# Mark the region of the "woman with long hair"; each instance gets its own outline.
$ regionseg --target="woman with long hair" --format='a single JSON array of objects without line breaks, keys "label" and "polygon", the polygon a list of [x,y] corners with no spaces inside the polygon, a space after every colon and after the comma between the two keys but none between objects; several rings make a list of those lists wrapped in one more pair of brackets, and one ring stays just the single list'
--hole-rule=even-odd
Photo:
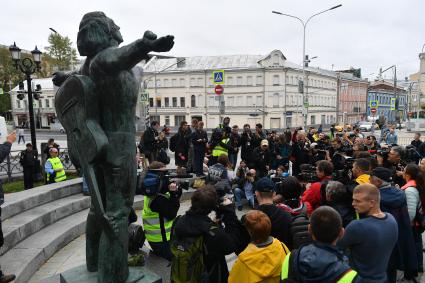
[{"label": "woman with long hair", "polygon": [[407,165],[404,171],[404,177],[406,184],[400,189],[404,190],[406,197],[409,216],[410,220],[412,224],[413,234],[415,242],[418,259],[418,272],[423,272],[423,262],[422,233],[415,224],[415,218],[418,208],[420,204],[425,204],[425,176],[418,165],[412,163]]}]

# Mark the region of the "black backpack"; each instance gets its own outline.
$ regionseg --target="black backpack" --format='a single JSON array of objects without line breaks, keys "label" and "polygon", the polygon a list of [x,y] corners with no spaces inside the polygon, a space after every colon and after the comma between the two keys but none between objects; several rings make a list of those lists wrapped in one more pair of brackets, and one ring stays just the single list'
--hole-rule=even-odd
[{"label": "black backpack", "polygon": [[170,143],[169,146],[170,151],[175,152],[176,150],[178,135],[178,133],[174,134],[170,139]]},{"label": "black backpack", "polygon": [[292,237],[292,248],[295,249],[299,248],[302,245],[307,244],[312,242],[312,239],[308,231],[309,219],[307,215],[307,205],[303,204],[304,206],[300,214],[293,216],[292,221],[290,228],[290,234]]}]

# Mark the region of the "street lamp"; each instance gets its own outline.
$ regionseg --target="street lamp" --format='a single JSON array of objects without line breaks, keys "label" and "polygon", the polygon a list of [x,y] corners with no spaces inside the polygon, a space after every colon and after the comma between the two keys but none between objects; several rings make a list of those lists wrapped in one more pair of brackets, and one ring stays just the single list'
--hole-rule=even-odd
[{"label": "street lamp", "polygon": [[[15,41],[14,44],[9,47],[10,52],[16,68],[22,72],[26,75],[27,86],[28,102],[29,114],[30,122],[31,140],[34,150],[37,151],[36,137],[35,130],[34,116],[33,101],[33,94],[31,80],[31,75],[37,71],[41,71],[41,60],[42,52],[38,50],[37,45],[31,53],[33,57],[33,61],[29,58],[25,58],[21,60],[21,48],[17,47]],[[34,92],[34,98],[36,98],[37,92]]]},{"label": "street lamp", "polygon": [[307,128],[308,108],[308,98],[307,94],[304,90],[304,81],[308,87],[308,82],[306,79],[306,74],[305,70],[306,64],[308,60],[305,55],[305,41],[306,29],[307,25],[312,18],[319,15],[324,13],[338,8],[342,6],[342,4],[340,4],[330,8],[312,15],[305,21],[296,16],[279,12],[277,11],[272,11],[272,13],[297,19],[303,26],[303,53],[302,62],[303,80],[302,82],[300,81],[302,87],[300,89],[302,90],[303,98],[303,104],[305,108],[304,110],[305,114],[304,122],[304,126],[305,130]]}]

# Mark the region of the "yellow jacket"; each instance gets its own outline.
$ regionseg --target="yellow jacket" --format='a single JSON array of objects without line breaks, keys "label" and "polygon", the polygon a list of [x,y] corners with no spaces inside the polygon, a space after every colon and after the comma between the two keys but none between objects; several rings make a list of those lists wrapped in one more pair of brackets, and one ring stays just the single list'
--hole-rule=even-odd
[{"label": "yellow jacket", "polygon": [[240,253],[229,275],[228,282],[231,283],[237,283],[241,282],[248,283],[260,282],[265,283],[279,283],[280,279],[281,267],[284,260],[289,251],[287,247],[277,239],[273,238],[273,242],[265,247],[258,247],[251,242],[244,251]]}]

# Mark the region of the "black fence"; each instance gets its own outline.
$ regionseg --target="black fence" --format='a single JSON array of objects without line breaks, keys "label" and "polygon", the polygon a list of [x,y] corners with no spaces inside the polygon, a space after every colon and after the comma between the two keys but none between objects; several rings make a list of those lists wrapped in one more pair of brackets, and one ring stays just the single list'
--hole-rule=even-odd
[{"label": "black fence", "polygon": [[[0,179],[5,180],[11,181],[15,178],[19,177],[23,175],[23,168],[19,162],[20,158],[21,151],[11,151],[9,155],[0,165]],[[67,148],[60,148],[58,157],[61,159],[65,171],[71,172],[75,172],[76,170],[70,159],[69,154]],[[40,164],[44,169],[44,161],[41,155],[39,155]]]}]

